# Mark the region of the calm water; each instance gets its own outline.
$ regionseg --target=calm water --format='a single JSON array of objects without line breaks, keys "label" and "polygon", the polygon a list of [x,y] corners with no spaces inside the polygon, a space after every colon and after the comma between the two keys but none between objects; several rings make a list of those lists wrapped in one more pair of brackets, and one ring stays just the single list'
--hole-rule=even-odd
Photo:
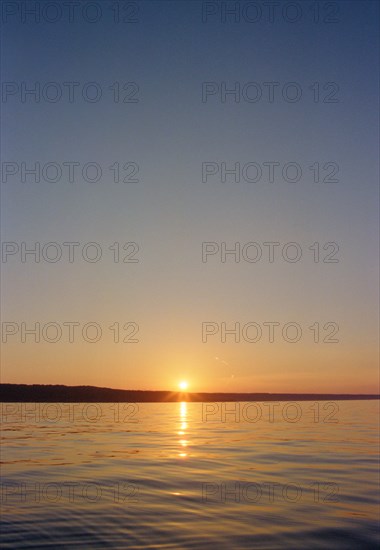
[{"label": "calm water", "polygon": [[[352,549],[375,548],[379,544],[378,529],[378,401],[337,402],[338,406],[300,401],[299,406],[286,406],[282,403],[271,411],[268,404],[209,404],[191,403],[120,405],[52,404],[4,404],[2,412],[2,529],[1,540],[3,548],[160,548],[228,549],[253,548]],[[239,408],[240,418],[225,411],[235,406]]]}]

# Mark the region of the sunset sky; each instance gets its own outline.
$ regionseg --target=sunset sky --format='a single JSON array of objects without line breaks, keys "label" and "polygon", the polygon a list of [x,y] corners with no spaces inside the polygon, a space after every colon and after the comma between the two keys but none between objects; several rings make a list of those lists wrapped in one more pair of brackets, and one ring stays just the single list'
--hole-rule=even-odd
[{"label": "sunset sky", "polygon": [[[340,9],[335,23],[314,22],[309,2],[298,2],[304,9],[299,21],[290,23],[279,14],[271,24],[264,15],[259,22],[223,20],[220,13],[210,13],[202,23],[202,2],[139,1],[136,23],[113,23],[113,13],[103,7],[101,20],[91,23],[78,16],[73,22],[22,22],[14,15],[3,24],[2,74],[2,291],[1,302],[3,329],[2,382],[89,385],[128,389],[176,389],[180,381],[188,381],[188,391],[348,392],[376,393],[378,389],[378,102],[378,2],[336,2]],[[36,243],[58,242],[64,253],[57,263],[21,256],[21,241],[30,248]],[[221,162],[231,169],[238,162],[259,164],[264,171],[260,180],[235,182],[230,174],[221,182]],[[222,263],[221,242],[230,250],[237,243],[261,243],[262,258],[255,263],[229,255]],[[257,343],[227,335],[223,343],[222,322],[229,330],[236,324],[259,323],[263,335]],[[59,84],[46,92],[63,91],[63,97],[55,102],[21,95],[21,83]],[[55,323],[63,329],[62,339],[52,344],[54,327],[37,344],[29,334],[22,343],[22,322],[30,329],[36,323]],[[21,162],[27,165],[54,163],[64,169],[61,179],[53,183],[53,167],[36,183],[28,173],[21,182]],[[262,98],[255,102],[219,93],[223,81],[228,89],[254,82],[261,85]],[[98,343],[85,342],[82,336],[83,324],[96,321],[103,331]],[[102,168],[102,178],[96,184],[83,180],[82,167],[93,162]],[[286,163],[297,163],[303,170],[299,182],[286,181],[280,173]],[[283,325],[296,322],[303,330],[299,341],[291,343],[282,337]],[[95,241],[103,255],[97,263],[82,259],[83,245]],[[303,91],[299,102],[283,100],[283,85],[293,82]],[[303,254],[298,262],[283,260],[283,245],[297,243]],[[121,340],[139,327],[134,343],[114,342],[116,324],[136,323],[121,331]],[[313,182],[316,163],[320,163],[320,180],[338,164],[337,182]],[[99,102],[83,99],[83,84],[98,83],[87,91],[103,90]],[[202,262],[202,242],[219,243],[219,251]],[[274,183],[267,181],[264,162],[280,163]],[[202,182],[202,162],[219,169],[219,173]],[[202,342],[202,323],[212,323],[219,331]],[[217,83],[216,92],[202,101],[203,82]],[[334,248],[322,249],[326,243],[337,243],[336,262],[322,261]],[[139,181],[115,183],[115,162],[120,164],[121,180],[128,175]],[[278,242],[273,263],[268,261],[268,242]],[[73,183],[67,178],[69,163],[79,162]],[[70,344],[66,322],[80,323]],[[77,242],[73,263],[68,260],[67,242]],[[337,325],[336,344],[321,341]],[[279,323],[272,343],[268,339],[269,322]],[[268,100],[268,82],[277,82],[273,101]],[[65,82],[77,82],[72,103]],[[314,260],[313,243],[320,243],[320,262]],[[120,242],[120,262],[115,262],[115,245]],[[320,326],[319,343],[314,342],[316,322]],[[120,101],[115,103],[116,83],[120,83]],[[334,89],[336,102],[323,102]],[[136,244],[123,251],[121,246],[129,241]],[[316,81],[319,85],[319,100],[315,102]],[[139,262],[123,263],[124,255]],[[139,102],[123,103],[126,96]],[[96,249],[89,246],[88,259]],[[135,83],[123,91],[125,82]]]}]

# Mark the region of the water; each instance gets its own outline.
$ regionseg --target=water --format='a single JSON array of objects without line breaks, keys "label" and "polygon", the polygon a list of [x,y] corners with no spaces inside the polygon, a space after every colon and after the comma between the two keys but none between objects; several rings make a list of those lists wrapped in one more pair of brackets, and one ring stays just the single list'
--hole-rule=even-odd
[{"label": "water", "polygon": [[[192,403],[142,404],[128,406],[124,404],[3,404],[2,455],[2,548],[29,548],[238,549],[255,548],[350,549],[377,548],[379,543],[377,520],[379,516],[377,455],[379,401],[348,401],[335,404],[301,402],[295,407],[282,403],[270,411],[269,404],[207,404]],[[225,411],[236,406],[241,417]]]}]

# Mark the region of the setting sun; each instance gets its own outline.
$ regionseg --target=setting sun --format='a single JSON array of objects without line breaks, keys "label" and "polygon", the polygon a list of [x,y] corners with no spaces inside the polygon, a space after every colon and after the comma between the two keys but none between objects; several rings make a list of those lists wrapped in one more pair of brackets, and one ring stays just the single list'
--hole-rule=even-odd
[{"label": "setting sun", "polygon": [[180,390],[182,390],[182,391],[187,389],[188,387],[188,382],[186,381],[181,381],[178,385]]}]

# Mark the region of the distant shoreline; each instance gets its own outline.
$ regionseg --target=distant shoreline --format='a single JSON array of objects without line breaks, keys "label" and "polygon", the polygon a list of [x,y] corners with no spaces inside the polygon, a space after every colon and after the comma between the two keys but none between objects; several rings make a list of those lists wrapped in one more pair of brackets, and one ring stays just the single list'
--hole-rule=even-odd
[{"label": "distant shoreline", "polygon": [[152,403],[179,402],[183,401],[196,402],[279,401],[306,401],[371,400],[380,399],[380,394],[347,394],[325,393],[260,393],[204,392],[197,393],[144,390],[122,390],[89,386],[41,385],[11,384],[0,384],[0,402],[44,402],[101,403],[115,402]]}]

